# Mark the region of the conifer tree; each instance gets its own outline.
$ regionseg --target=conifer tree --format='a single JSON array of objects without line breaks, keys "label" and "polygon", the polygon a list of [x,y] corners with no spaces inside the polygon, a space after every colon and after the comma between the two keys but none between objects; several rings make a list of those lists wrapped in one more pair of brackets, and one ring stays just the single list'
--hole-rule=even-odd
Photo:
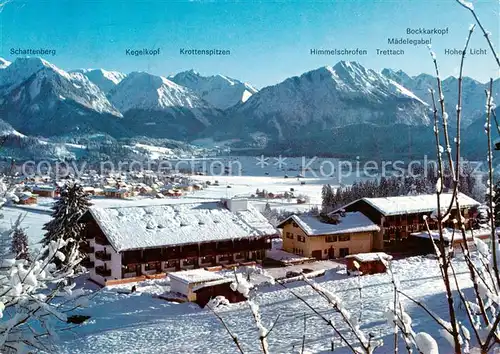
[{"label": "conifer tree", "polygon": [[[91,204],[89,195],[84,192],[83,188],[80,184],[73,182],[69,182],[61,189],[60,197],[56,202],[52,208],[52,220],[45,224],[43,229],[47,231],[41,243],[45,246],[49,245],[51,241],[65,240],[72,239],[79,244],[83,241],[82,236],[83,225],[78,222],[78,219],[87,211]],[[66,256],[73,246],[72,241],[60,250]],[[59,266],[64,262],[61,260],[56,260],[56,265]]]},{"label": "conifer tree", "polygon": [[28,242],[28,238],[26,233],[23,229],[18,227],[14,231],[12,237],[11,252],[17,260],[21,259],[30,260],[30,256]]},{"label": "conifer tree", "polygon": [[327,213],[333,210],[333,208],[335,200],[335,195],[331,186],[331,185],[328,184],[323,186],[322,191],[322,212]]}]

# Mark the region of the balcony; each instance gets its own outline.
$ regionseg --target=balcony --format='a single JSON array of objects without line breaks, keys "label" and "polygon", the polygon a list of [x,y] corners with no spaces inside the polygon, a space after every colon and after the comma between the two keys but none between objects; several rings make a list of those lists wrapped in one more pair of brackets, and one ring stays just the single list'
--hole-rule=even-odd
[{"label": "balcony", "polygon": [[102,235],[100,235],[95,237],[95,243],[101,245],[105,246],[110,244],[106,237]]},{"label": "balcony", "polygon": [[180,258],[194,258],[199,257],[199,254],[198,250],[182,250],[180,254]]},{"label": "balcony", "polygon": [[122,255],[122,264],[124,265],[135,264],[144,263],[141,252],[140,250],[135,250],[133,251],[125,251]]},{"label": "balcony", "polygon": [[92,247],[87,244],[84,244],[80,246],[80,250],[84,253],[89,254],[94,253],[94,247]]},{"label": "balcony", "polygon": [[165,261],[167,261],[175,259],[179,259],[180,249],[180,247],[168,247],[162,250],[162,259]]},{"label": "balcony", "polygon": [[103,277],[107,277],[111,276],[111,270],[101,266],[97,266],[99,267],[95,267],[95,273]]},{"label": "balcony", "polygon": [[210,256],[214,256],[217,255],[218,251],[214,248],[200,248],[200,257]]},{"label": "balcony", "polygon": [[111,261],[111,255],[110,253],[106,253],[103,251],[99,251],[95,252],[95,258],[100,260],[103,261]]},{"label": "balcony", "polygon": [[80,263],[81,265],[82,266],[88,269],[94,268],[95,265],[94,262],[89,260],[90,259],[86,259],[84,260]]}]

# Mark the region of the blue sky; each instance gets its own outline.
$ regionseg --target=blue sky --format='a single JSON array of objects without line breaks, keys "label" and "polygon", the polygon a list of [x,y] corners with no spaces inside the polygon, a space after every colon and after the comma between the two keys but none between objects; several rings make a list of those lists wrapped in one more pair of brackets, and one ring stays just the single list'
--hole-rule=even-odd
[{"label": "blue sky", "polygon": [[[100,67],[124,72],[145,71],[166,76],[183,70],[194,69],[202,74],[223,74],[249,82],[260,88],[324,65],[333,65],[340,60],[354,60],[377,71],[386,67],[400,69],[412,75],[423,72],[432,73],[432,64],[426,47],[403,46],[405,56],[377,56],[374,50],[391,48],[387,43],[388,37],[407,37],[405,28],[449,28],[449,35],[433,36],[433,48],[438,55],[444,76],[455,75],[458,71],[460,56],[444,56],[444,48],[462,49],[472,16],[453,0],[394,0],[388,1],[356,0],[314,1],[170,1],[166,0],[150,1],[83,0],[79,1],[51,0],[12,0],[0,14],[0,56],[10,60],[16,59],[10,53],[11,48],[43,48],[56,49],[58,55],[45,58],[65,70]],[[498,49],[499,39],[499,0],[494,0],[474,1],[478,14],[492,34]],[[465,69],[466,74],[484,82],[491,76],[498,77],[498,72],[491,56],[470,56]],[[309,52],[311,48],[325,49],[336,48],[359,48],[368,50],[367,56],[312,56]],[[231,50],[230,56],[183,56],[179,54],[179,48],[218,48]],[[161,55],[154,57],[134,57],[125,55],[125,49],[160,48]],[[477,30],[472,41],[473,48],[487,48],[484,39]]]}]

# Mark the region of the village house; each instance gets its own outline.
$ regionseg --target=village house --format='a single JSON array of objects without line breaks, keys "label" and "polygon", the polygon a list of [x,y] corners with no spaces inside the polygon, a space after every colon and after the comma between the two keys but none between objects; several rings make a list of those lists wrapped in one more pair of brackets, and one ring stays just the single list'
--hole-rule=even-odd
[{"label": "village house", "polygon": [[311,258],[324,259],[342,258],[350,254],[370,252],[373,247],[373,238],[381,229],[364,215],[360,212],[352,212],[348,213],[333,213],[324,218],[308,215],[292,215],[279,224],[278,228],[282,228],[283,250],[292,253]]},{"label": "village house", "polygon": [[28,205],[37,204],[38,200],[38,195],[32,193],[28,191],[24,191],[26,192],[23,192],[18,195],[18,199],[17,203],[23,205]]},{"label": "village house", "polygon": [[[412,250],[408,241],[409,236],[413,233],[427,230],[425,225],[424,216],[426,216],[431,230],[438,228],[434,219],[429,216],[437,210],[437,199],[436,194],[425,194],[427,195],[402,196],[379,198],[365,198],[359,199],[339,209],[348,212],[361,212],[365,215],[373,222],[379,226],[380,230],[374,239],[373,249],[395,252],[408,252]],[[461,209],[461,213],[465,218],[466,228],[470,228],[474,209],[478,207],[480,203],[462,193],[458,193],[458,199]],[[441,205],[443,209],[448,208],[452,199],[452,193],[445,193],[441,195]],[[453,219],[458,216],[454,203],[451,209],[452,211],[449,220],[443,225],[446,227],[453,227]]]},{"label": "village house", "polygon": [[105,186],[104,189],[104,196],[108,198],[114,198],[123,199],[131,197],[133,195],[128,187],[129,186],[117,185],[115,186]]},{"label": "village house", "polygon": [[44,197],[55,198],[59,194],[57,190],[57,187],[52,185],[36,185],[32,187],[32,192],[40,197]]},{"label": "village house", "polygon": [[79,220],[86,225],[83,236],[89,241],[89,263],[95,265],[90,270],[90,279],[102,285],[106,285],[107,281],[141,277],[175,271],[264,260],[267,250],[271,248],[271,238],[279,237],[277,231],[260,212],[248,204],[247,200],[230,199],[218,202],[186,203],[170,203],[108,207],[92,206]]}]

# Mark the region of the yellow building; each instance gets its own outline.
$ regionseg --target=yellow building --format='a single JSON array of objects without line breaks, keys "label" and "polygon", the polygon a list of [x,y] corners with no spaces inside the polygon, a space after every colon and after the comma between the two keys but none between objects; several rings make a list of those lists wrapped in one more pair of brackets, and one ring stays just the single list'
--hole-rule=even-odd
[{"label": "yellow building", "polygon": [[311,258],[322,259],[342,258],[350,254],[363,253],[371,252],[373,248],[373,241],[374,237],[380,230],[379,226],[373,223],[370,219],[360,212],[352,212],[334,214],[323,220],[319,217],[298,215],[292,215],[281,223],[278,228],[282,229],[283,247],[284,251]]}]

